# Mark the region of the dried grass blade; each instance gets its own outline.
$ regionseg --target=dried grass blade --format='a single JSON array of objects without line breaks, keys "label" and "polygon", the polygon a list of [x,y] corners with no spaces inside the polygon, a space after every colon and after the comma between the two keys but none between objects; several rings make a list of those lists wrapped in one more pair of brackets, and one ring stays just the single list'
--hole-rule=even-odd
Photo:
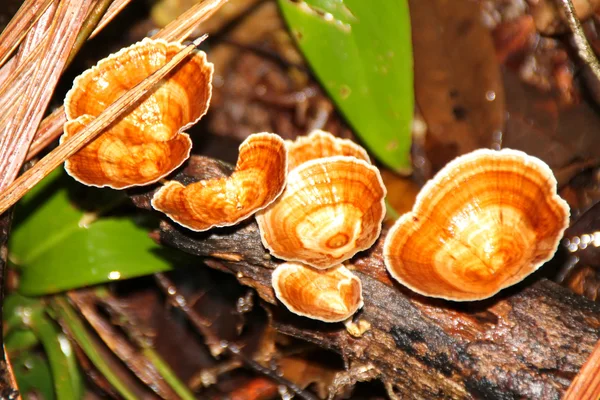
[{"label": "dried grass blade", "polygon": [[599,341],[590,355],[588,359],[572,382],[562,400],[595,400],[600,399],[600,341]]},{"label": "dried grass blade", "polygon": [[19,47],[16,57],[19,64],[20,63],[31,55],[48,35],[48,31],[52,26],[54,22],[54,18],[58,16],[57,12],[58,12],[60,1],[54,0],[38,20],[35,25],[27,34],[24,40]]},{"label": "dried grass blade", "polygon": [[175,67],[185,59],[206,37],[205,35],[186,47],[174,56],[168,63],[125,94],[108,107],[85,128],[48,154],[33,167],[27,171],[11,184],[2,194],[0,198],[0,215],[15,203],[30,189],[68,158],[90,142],[112,123],[125,113]]},{"label": "dried grass blade", "polygon": [[5,67],[17,67],[11,73],[10,77],[0,84],[0,110],[3,110],[3,115],[0,119],[0,127],[5,125],[4,119],[12,116],[12,109],[20,102],[16,100],[26,91],[33,72],[35,68],[35,61],[39,59],[43,48],[47,45],[47,39],[26,56],[24,60],[20,61],[21,57],[17,56],[14,63],[6,64]]},{"label": "dried grass blade", "polygon": [[20,69],[28,68],[32,68],[35,58],[34,53],[41,50],[38,47],[39,43],[42,41],[47,30],[51,25],[58,6],[58,1],[53,1],[47,8],[29,31],[19,47],[16,55],[9,59],[7,63],[2,66],[0,70],[0,83],[2,86],[0,93],[6,92],[6,85],[11,85],[10,81],[17,78],[21,79]]},{"label": "dried grass blade", "polygon": [[[187,38],[194,28],[214,14],[228,0],[206,0],[191,8],[162,30],[153,37],[171,41],[182,41]],[[66,120],[63,106],[44,119],[43,123],[30,147],[26,160],[29,161],[62,133],[62,126]],[[98,26],[92,35],[98,30],[105,25],[103,23],[105,19],[112,18],[109,14],[113,8],[119,6],[122,8],[129,0],[115,0]]]},{"label": "dried grass blade", "polygon": [[170,23],[163,29],[152,37],[156,39],[162,39],[170,41],[182,41],[190,35],[198,24],[212,16],[221,6],[225,4],[228,0],[205,0],[198,4],[197,4],[182,14],[175,20]]},{"label": "dried grass blade", "polygon": [[59,107],[43,120],[30,147],[26,157],[26,161],[30,160],[38,154],[51,143],[55,140],[57,136],[56,132],[61,133],[66,122],[66,116],[63,107]]},{"label": "dried grass blade", "polygon": [[[50,38],[47,34],[47,30],[50,28],[58,3],[54,3],[44,14],[39,20],[35,27],[33,28],[21,47],[15,59],[16,64],[6,65],[5,68],[12,68],[16,65],[13,71],[10,71],[10,78],[3,82],[0,79],[0,110],[4,110],[4,114],[0,119],[0,126],[4,126],[6,120],[12,113],[13,107],[18,103],[17,98],[27,90],[27,86],[36,63],[41,57],[42,52],[48,45]],[[96,13],[105,11],[112,0],[100,0],[89,13],[77,38],[73,49],[78,48],[78,41],[85,41],[100,18]],[[76,52],[71,50],[68,60],[63,69],[69,64]]]},{"label": "dried grass blade", "polygon": [[76,0],[66,0],[59,4],[57,14],[47,34],[48,39],[46,43],[42,58],[38,61],[27,89],[20,98],[13,118],[9,120],[3,131],[3,135],[0,139],[0,170],[4,172],[0,178],[0,189],[7,187],[16,177],[25,158],[30,144],[41,121],[57,82],[91,2],[82,3]]},{"label": "dried grass blade", "polygon": [[22,5],[1,34],[0,35],[0,66],[4,65],[7,60],[23,39],[27,33],[34,25],[53,0],[26,0]]},{"label": "dried grass blade", "polygon": [[126,7],[132,0],[114,0],[98,24],[90,36],[91,39],[98,34],[116,15],[122,11],[122,9]]}]

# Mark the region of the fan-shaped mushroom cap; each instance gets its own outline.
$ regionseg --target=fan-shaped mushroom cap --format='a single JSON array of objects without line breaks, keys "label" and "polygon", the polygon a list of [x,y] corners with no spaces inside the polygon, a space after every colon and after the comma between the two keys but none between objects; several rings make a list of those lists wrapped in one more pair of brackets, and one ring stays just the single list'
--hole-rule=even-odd
[{"label": "fan-shaped mushroom cap", "polygon": [[230,177],[201,181],[185,186],[178,182],[170,181],[153,195],[152,206],[157,210],[163,212],[174,221],[194,231],[204,231],[214,227],[231,226],[270,204],[281,194],[285,185],[287,157],[284,141],[278,135],[267,133],[252,134],[241,144],[236,169]]},{"label": "fan-shaped mushroom cap", "polygon": [[256,215],[263,244],[276,257],[290,261],[298,261],[320,269],[332,267],[350,258],[358,252],[369,248],[379,236],[382,222],[385,212],[384,199],[386,191],[377,168],[353,157],[338,156],[307,161],[289,173],[286,188],[280,198],[270,206]]},{"label": "fan-shaped mushroom cap", "polygon": [[352,316],[363,304],[361,281],[342,265],[325,270],[319,270],[297,263],[288,262],[278,266],[272,274],[272,284],[277,298],[293,313],[310,318],[328,322],[337,322],[345,320]]},{"label": "fan-shaped mushroom cap", "polygon": [[391,275],[402,284],[423,295],[457,301],[476,300],[490,297],[502,289],[521,281],[553,256],[569,220],[569,205],[556,194],[556,181],[550,169],[543,161],[522,152],[508,149],[497,151],[483,149],[475,151],[452,161],[427,183],[418,196],[413,211],[403,215],[389,232],[384,245],[384,257],[386,266]]},{"label": "fan-shaped mushroom cap", "polygon": [[[139,128],[128,119],[123,119],[108,128],[95,140],[71,157],[65,165],[66,171],[80,182],[88,185],[95,186],[100,182],[112,182],[109,186],[116,188],[126,187],[139,182],[145,182],[154,180],[163,175],[165,171],[172,171],[188,158],[191,147],[191,140],[187,134],[176,135],[172,140],[160,141],[139,142],[136,138],[139,133]],[[86,127],[95,118],[89,115],[83,115],[75,120],[66,122],[64,129],[66,133],[61,137],[61,141],[65,140]]]},{"label": "fan-shaped mushroom cap", "polygon": [[[196,51],[163,80],[122,118],[110,127],[95,141],[102,141],[103,146],[93,142],[89,146],[95,150],[84,148],[85,156],[73,157],[66,161],[67,172],[77,180],[91,186],[107,186],[118,189],[156,182],[182,164],[189,155],[191,144],[188,138],[180,132],[192,125],[206,113],[210,101],[213,65],[207,62],[204,52]],[[63,140],[90,121],[126,92],[163,66],[181,50],[185,47],[178,43],[171,43],[160,40],[146,39],[107,57],[75,79],[73,87],[65,97],[65,111],[67,118]],[[120,153],[123,148],[142,146],[141,154],[147,158],[137,158],[144,166],[132,166],[132,151]],[[146,174],[131,174],[130,169],[145,170]],[[170,154],[160,154],[161,149],[168,150]],[[185,144],[187,149],[180,152],[179,147]],[[91,170],[99,167],[101,171]],[[167,162],[163,161],[167,158],[172,158]]]},{"label": "fan-shaped mushroom cap", "polygon": [[370,163],[369,157],[365,149],[350,140],[338,138],[328,132],[320,130],[314,130],[308,135],[299,137],[294,141],[286,141],[288,152],[288,170],[290,171],[305,162],[310,160],[334,156],[352,156]]}]

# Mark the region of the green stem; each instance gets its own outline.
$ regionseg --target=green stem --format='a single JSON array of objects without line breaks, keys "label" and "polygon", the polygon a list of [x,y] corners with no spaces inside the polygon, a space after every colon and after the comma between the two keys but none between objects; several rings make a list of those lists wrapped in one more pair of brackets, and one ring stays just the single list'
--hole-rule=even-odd
[{"label": "green stem", "polygon": [[70,64],[83,45],[87,40],[107,10],[114,0],[100,0],[89,13],[81,28],[79,33],[77,36],[64,68],[66,69]]},{"label": "green stem", "polygon": [[41,342],[47,356],[52,373],[54,386],[57,399],[64,400],[78,399],[82,397],[83,391],[82,384],[73,350],[69,341],[65,335],[59,331],[53,323],[46,317],[45,313],[41,311],[32,313],[29,325]]},{"label": "green stem", "polygon": [[78,344],[90,360],[109,382],[119,393],[125,400],[134,400],[137,398],[133,392],[122,383],[117,375],[113,373],[110,367],[103,358],[96,348],[87,330],[70,305],[64,298],[56,296],[52,301],[52,305],[57,315],[64,323]]},{"label": "green stem", "polygon": [[185,400],[194,400],[195,397],[188,387],[179,379],[168,365],[156,351],[149,347],[144,347],[142,350],[142,354],[152,363],[163,378],[180,397]]}]

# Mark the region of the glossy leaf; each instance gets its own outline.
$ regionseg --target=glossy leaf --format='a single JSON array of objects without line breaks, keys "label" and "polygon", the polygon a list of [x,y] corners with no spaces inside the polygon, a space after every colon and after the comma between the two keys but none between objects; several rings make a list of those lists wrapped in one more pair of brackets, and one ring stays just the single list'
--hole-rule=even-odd
[{"label": "glossy leaf", "polygon": [[408,5],[406,0],[373,2],[361,0],[306,0],[302,1],[278,0],[283,14],[298,45],[324,87],[371,153],[387,166],[399,172],[410,172],[411,125],[413,112],[413,82],[411,36]]},{"label": "glossy leaf", "polygon": [[94,207],[114,201],[113,191],[79,187],[74,188],[80,192],[74,195],[69,187],[76,184],[60,172],[54,173],[44,180],[23,199],[17,212],[16,223],[9,242],[10,260],[21,269],[19,292],[28,295],[42,295],[109,281],[129,278],[169,270],[171,263],[160,254],[167,252],[149,238],[147,230],[137,225],[130,218],[101,218],[94,220],[93,215],[80,210],[71,203],[71,198],[91,198]]}]

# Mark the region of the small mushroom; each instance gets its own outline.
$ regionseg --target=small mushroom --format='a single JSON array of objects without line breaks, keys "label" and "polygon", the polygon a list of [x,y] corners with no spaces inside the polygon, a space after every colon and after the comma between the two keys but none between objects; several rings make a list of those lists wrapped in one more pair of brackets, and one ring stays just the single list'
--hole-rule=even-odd
[{"label": "small mushroom", "polygon": [[[122,118],[109,127],[101,136],[66,161],[65,168],[69,174],[82,183],[92,186],[106,186],[118,189],[153,183],[170,173],[188,158],[191,145],[189,137],[182,131],[192,125],[206,113],[210,102],[213,65],[207,62],[205,53],[196,50],[189,58],[172,72]],[[171,43],[160,40],[146,39],[107,57],[75,79],[73,87],[65,97],[65,112],[68,119],[62,141],[75,134],[121,96],[163,66],[181,50],[185,47],[178,43]]]},{"label": "small mushroom", "polygon": [[214,227],[232,226],[273,202],[284,189],[287,172],[287,154],[284,141],[278,135],[267,133],[252,134],[241,144],[236,168],[231,177],[198,181],[187,186],[175,181],[170,181],[153,195],[152,205],[155,209],[164,213],[175,222],[194,231],[204,231]]},{"label": "small mushroom", "polygon": [[569,206],[556,193],[556,181],[550,169],[543,161],[519,151],[507,149],[497,151],[482,149],[460,157],[451,162],[426,184],[418,196],[412,212],[404,214],[389,232],[384,245],[384,260],[389,273],[401,284],[422,295],[458,301],[477,300],[488,298],[505,288],[521,281],[552,257],[569,222]]},{"label": "small mushroom", "polygon": [[338,138],[328,132],[320,130],[313,130],[309,135],[299,137],[294,141],[286,141],[288,152],[288,170],[291,171],[298,166],[309,160],[334,156],[352,156],[370,163],[369,157],[365,149],[350,140]]},{"label": "small mushroom", "polygon": [[301,262],[320,269],[332,267],[352,257],[358,252],[370,248],[379,235],[385,211],[384,199],[386,191],[377,168],[354,157],[336,156],[308,161],[291,171],[288,176],[286,189],[277,201],[256,215],[263,244],[274,256],[285,260]]},{"label": "small mushroom", "polygon": [[327,322],[339,322],[347,319],[363,306],[362,288],[360,280],[345,267],[341,265],[325,270],[319,270],[297,263],[288,262],[278,266],[272,274],[272,284],[277,298],[293,313],[310,318]]}]

